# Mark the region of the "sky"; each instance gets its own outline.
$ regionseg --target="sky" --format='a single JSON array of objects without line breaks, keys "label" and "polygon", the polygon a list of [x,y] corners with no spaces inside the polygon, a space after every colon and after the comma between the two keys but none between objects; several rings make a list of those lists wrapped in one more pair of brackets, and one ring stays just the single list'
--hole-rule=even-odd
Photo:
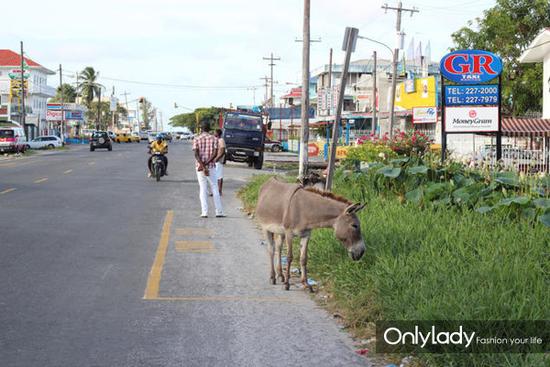
[{"label": "sky", "polygon": [[[162,112],[164,123],[173,115],[186,112],[197,107],[212,106],[225,107],[262,102],[265,92],[262,77],[269,76],[269,62],[262,59],[272,54],[280,59],[274,68],[275,100],[301,82],[302,44],[295,41],[303,36],[303,0],[97,0],[93,2],[76,0],[27,0],[23,9],[24,20],[22,25],[14,9],[12,16],[3,16],[0,48],[19,50],[20,41],[24,41],[25,55],[54,71],[62,64],[65,81],[75,83],[74,73],[92,65],[100,74],[100,81],[111,95],[113,86],[117,95],[123,103],[125,91],[131,107],[139,97],[145,97]],[[341,49],[345,27],[357,27],[360,35],[379,40],[392,48],[396,46],[395,12],[382,9],[386,1],[372,0],[311,0],[311,38],[322,40],[311,44],[311,71],[328,63],[330,47],[334,49],[334,63],[343,63],[344,53]],[[403,1],[403,7],[419,9],[412,17],[406,12],[402,19],[402,30],[406,33],[404,45],[407,50],[411,37],[424,46],[430,41],[432,61],[438,61],[452,45],[451,35],[472,20],[483,15],[483,11],[495,5],[495,0],[456,1],[440,0]],[[369,58],[375,50],[380,58],[392,58],[385,46],[359,39],[352,60]],[[49,85],[58,86],[59,75],[49,77]],[[389,6],[397,7],[397,1],[387,0]]]}]

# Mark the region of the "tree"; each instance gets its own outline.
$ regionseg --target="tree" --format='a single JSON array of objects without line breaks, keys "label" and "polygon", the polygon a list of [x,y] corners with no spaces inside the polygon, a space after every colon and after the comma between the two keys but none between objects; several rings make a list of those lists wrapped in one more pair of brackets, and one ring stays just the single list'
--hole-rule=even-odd
[{"label": "tree", "polygon": [[151,122],[155,116],[156,114],[156,109],[154,109],[151,103],[145,98],[141,98],[140,100],[141,114],[143,119],[142,123],[141,130],[150,130],[151,128]]},{"label": "tree", "polygon": [[462,28],[451,35],[457,49],[484,49],[498,54],[503,59],[502,88],[502,103],[503,113],[515,116],[542,110],[542,92],[541,85],[543,76],[541,64],[520,64],[518,60],[520,56],[543,27],[550,25],[550,3],[546,0],[497,0],[497,5],[485,11],[483,17],[468,22],[468,26]]},{"label": "tree", "polygon": [[188,127],[190,130],[195,131],[197,127],[197,123],[205,120],[210,122],[211,126],[217,126],[217,123],[221,109],[216,107],[202,107],[194,109],[194,112],[186,113],[181,114],[170,117],[170,124],[175,127],[178,126],[184,127]]},{"label": "tree", "polygon": [[58,87],[57,86],[56,95],[51,100],[51,102],[58,103],[60,103],[63,98],[64,103],[74,103],[76,100],[77,93],[75,88],[71,85],[65,83]]},{"label": "tree", "polygon": [[98,76],[99,78],[99,73],[95,71],[93,67],[88,66],[79,74],[79,78],[81,81],[78,87],[81,94],[84,99],[84,104],[90,109],[92,101],[95,97],[99,97],[100,90],[103,86],[97,82]]},{"label": "tree", "polygon": [[[100,113],[99,126],[101,130],[106,130],[108,126],[112,123],[113,116],[113,112],[110,109],[110,102],[102,101],[100,105]],[[91,128],[95,128],[97,119],[98,101],[92,101],[86,113],[86,120],[88,121]],[[117,105],[117,111],[115,112],[115,121],[119,121],[120,116],[127,117],[128,113],[126,109],[120,105]]]}]

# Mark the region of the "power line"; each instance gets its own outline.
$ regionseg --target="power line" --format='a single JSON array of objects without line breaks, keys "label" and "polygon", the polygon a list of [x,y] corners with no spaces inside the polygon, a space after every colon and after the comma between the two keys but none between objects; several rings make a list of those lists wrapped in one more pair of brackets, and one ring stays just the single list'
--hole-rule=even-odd
[{"label": "power line", "polygon": [[[132,84],[152,86],[165,87],[169,88],[192,89],[199,89],[210,90],[214,89],[237,90],[246,90],[253,87],[260,87],[257,85],[235,86],[231,86],[209,85],[211,86],[203,85],[174,84],[166,83],[150,82],[131,80],[117,78],[107,77],[100,75],[97,79],[102,79],[110,81],[114,81]],[[73,75],[67,75],[67,77],[75,79],[75,76]]]}]

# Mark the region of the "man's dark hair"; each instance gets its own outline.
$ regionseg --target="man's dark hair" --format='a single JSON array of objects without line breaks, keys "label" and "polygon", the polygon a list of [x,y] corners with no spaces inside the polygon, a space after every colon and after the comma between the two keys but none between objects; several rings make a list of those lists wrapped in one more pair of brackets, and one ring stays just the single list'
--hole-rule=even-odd
[{"label": "man's dark hair", "polygon": [[216,129],[215,132],[218,137],[221,137],[222,135],[222,130],[220,129]]},{"label": "man's dark hair", "polygon": [[204,120],[201,123],[201,129],[205,132],[210,132],[211,128],[210,130],[210,123],[208,121]]}]

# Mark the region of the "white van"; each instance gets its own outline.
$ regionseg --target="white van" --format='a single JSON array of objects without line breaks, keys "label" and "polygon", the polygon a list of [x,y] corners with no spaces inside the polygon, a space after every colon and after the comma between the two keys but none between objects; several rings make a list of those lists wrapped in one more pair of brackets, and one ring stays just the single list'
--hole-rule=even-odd
[{"label": "white van", "polygon": [[0,153],[12,152],[13,153],[24,152],[26,148],[26,139],[25,134],[23,128],[19,127],[0,127]]}]

